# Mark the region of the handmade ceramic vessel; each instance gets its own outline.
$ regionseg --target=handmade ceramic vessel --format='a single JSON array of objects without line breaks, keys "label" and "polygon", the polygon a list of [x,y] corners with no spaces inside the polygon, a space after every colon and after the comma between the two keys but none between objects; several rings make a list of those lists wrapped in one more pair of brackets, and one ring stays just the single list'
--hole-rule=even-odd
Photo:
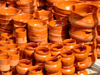
[{"label": "handmade ceramic vessel", "polygon": [[7,71],[3,71],[2,74],[3,75],[12,75],[12,69],[11,69]]},{"label": "handmade ceramic vessel", "polygon": [[4,37],[4,40],[9,39],[12,35],[8,33],[2,33],[1,36]]},{"label": "handmade ceramic vessel", "polygon": [[17,51],[19,47],[18,48],[18,44],[9,44],[8,47],[9,47],[11,51]]},{"label": "handmade ceramic vessel", "polygon": [[83,71],[77,71],[77,75],[88,75],[88,72],[85,70],[81,70]]},{"label": "handmade ceramic vessel", "polygon": [[42,47],[46,47],[51,48],[52,44],[53,43],[40,43],[40,45],[38,46]]},{"label": "handmade ceramic vessel", "polygon": [[46,73],[46,75],[62,75],[61,71],[60,71],[56,73]]}]

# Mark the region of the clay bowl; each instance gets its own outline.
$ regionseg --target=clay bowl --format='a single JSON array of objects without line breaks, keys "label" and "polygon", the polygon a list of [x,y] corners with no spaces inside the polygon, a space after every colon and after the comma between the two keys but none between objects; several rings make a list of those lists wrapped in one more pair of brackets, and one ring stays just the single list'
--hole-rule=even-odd
[{"label": "clay bowl", "polygon": [[0,1],[0,7],[6,7],[6,1]]},{"label": "clay bowl", "polygon": [[15,15],[13,18],[14,24],[18,25],[22,25],[27,23],[28,21],[29,20],[33,18],[33,16],[31,14],[27,13],[20,13],[22,14]]},{"label": "clay bowl", "polygon": [[68,15],[71,13],[71,7],[76,4],[78,3],[82,3],[78,1],[60,1],[55,3],[54,4],[54,8],[55,12],[56,12]]},{"label": "clay bowl", "polygon": [[14,15],[18,14],[22,11],[13,7],[6,7],[4,8],[0,8],[1,12],[0,13],[0,17],[4,19],[8,19],[11,20],[12,19]]}]

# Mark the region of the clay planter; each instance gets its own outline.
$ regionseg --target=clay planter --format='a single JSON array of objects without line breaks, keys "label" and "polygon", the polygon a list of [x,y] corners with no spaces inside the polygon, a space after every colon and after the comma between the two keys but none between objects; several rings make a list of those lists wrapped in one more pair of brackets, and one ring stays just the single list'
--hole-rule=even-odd
[{"label": "clay planter", "polygon": [[69,67],[66,66],[65,68],[65,66],[61,69],[62,75],[73,75],[75,71],[75,67],[73,65]]},{"label": "clay planter", "polygon": [[47,59],[44,66],[46,71],[49,73],[56,73],[60,71],[61,69],[61,59],[56,57],[51,57]]},{"label": "clay planter", "polygon": [[10,59],[9,55],[5,54],[0,54],[0,71],[6,71],[10,70]]},{"label": "clay planter", "polygon": [[2,46],[6,46],[7,45],[11,43],[8,41],[0,41],[0,45]]},{"label": "clay planter", "polygon": [[62,65],[65,66],[70,66],[74,64],[75,59],[74,55],[72,51],[62,51],[61,53],[61,57]]},{"label": "clay planter", "polygon": [[12,69],[8,70],[10,71],[4,71],[3,70],[2,75],[12,75]]},{"label": "clay planter", "polygon": [[23,75],[28,74],[28,70],[32,67],[32,62],[30,60],[26,59],[22,59],[22,61],[21,59],[16,67],[16,70],[18,74],[22,74]]},{"label": "clay planter", "polygon": [[[76,27],[77,28],[91,28],[96,27],[94,26],[98,24],[97,20],[98,20],[96,15],[98,15],[96,13],[98,9],[97,7],[91,4],[86,4],[82,3],[84,4],[77,4],[74,6],[73,7],[72,13],[71,14],[69,18],[69,20],[72,26]],[[74,10],[74,8],[75,8],[75,9]],[[73,20],[72,21],[72,19],[73,19]]]},{"label": "clay planter", "polygon": [[75,56],[75,60],[79,62],[82,61],[83,61],[88,57],[89,53],[86,46],[81,44],[76,44],[78,45],[74,46],[73,51]]},{"label": "clay planter", "polygon": [[[7,19],[11,20],[12,19],[14,15],[19,14],[21,11],[18,9],[11,7],[6,7],[4,8],[0,8],[1,12],[0,13],[0,18]],[[9,11],[10,11],[10,12],[9,13]]]},{"label": "clay planter", "polygon": [[61,71],[60,71],[56,73],[52,73],[54,74],[51,73],[46,73],[46,75],[62,75]]},{"label": "clay planter", "polygon": [[30,68],[28,74],[29,75],[44,75],[42,72],[42,68],[38,66],[34,66]]},{"label": "clay planter", "polygon": [[[78,42],[91,42],[94,38],[94,30],[90,29],[80,29],[72,27],[71,27],[69,31],[69,33],[70,37],[74,39]],[[81,34],[82,34],[82,35],[81,36]]]},{"label": "clay planter", "polygon": [[75,69],[79,71],[85,70],[88,66],[89,62],[87,58],[86,60],[79,62],[75,62]]},{"label": "clay planter", "polygon": [[77,73],[76,71],[77,75],[88,75],[88,72],[85,70],[81,70],[83,71],[77,71]]},{"label": "clay planter", "polygon": [[37,47],[37,48],[34,54],[34,57],[37,62],[44,63],[45,62],[47,58],[51,57],[51,54],[49,48],[45,47]]},{"label": "clay planter", "polygon": [[54,56],[59,56],[61,53],[61,51],[64,51],[64,48],[62,44],[52,44],[51,49],[51,55]]},{"label": "clay planter", "polygon": [[26,43],[27,42],[27,38],[26,29],[24,28],[17,28],[19,29],[15,29],[16,42],[17,43]]},{"label": "clay planter", "polygon": [[20,13],[22,14],[15,15],[13,18],[14,24],[19,25],[21,26],[26,24],[28,21],[29,20],[33,18],[33,16],[31,14],[27,13]]},{"label": "clay planter", "polygon": [[19,60],[19,52],[17,51],[9,51],[8,53],[10,57],[10,66],[14,67],[15,66],[18,64]]},{"label": "clay planter", "polygon": [[26,45],[24,52],[25,54],[26,59],[27,58],[34,58],[34,52],[38,46],[38,44],[36,43],[31,43],[33,42],[29,43]]},{"label": "clay planter", "polygon": [[7,46],[1,46],[0,49],[2,54],[7,54],[10,50],[11,49]]},{"label": "clay planter", "polygon": [[6,1],[0,1],[0,7],[6,7]]}]

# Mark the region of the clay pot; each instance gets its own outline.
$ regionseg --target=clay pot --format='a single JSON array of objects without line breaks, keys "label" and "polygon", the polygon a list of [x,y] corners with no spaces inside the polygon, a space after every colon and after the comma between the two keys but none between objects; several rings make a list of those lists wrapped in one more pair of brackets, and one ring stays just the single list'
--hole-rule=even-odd
[{"label": "clay pot", "polygon": [[85,70],[81,70],[83,71],[77,71],[77,75],[88,75],[88,72]]},{"label": "clay pot", "polygon": [[24,28],[17,28],[19,29],[15,29],[16,42],[17,43],[26,43],[27,42],[27,38],[26,29]]},{"label": "clay pot", "polygon": [[11,37],[7,40],[12,44],[13,44],[17,41],[16,40],[14,36]]},{"label": "clay pot", "polygon": [[45,6],[45,2],[47,1],[43,0],[39,0],[35,3],[38,3],[36,5],[39,7],[44,7]]},{"label": "clay pot", "polygon": [[28,74],[28,70],[32,67],[32,62],[30,60],[26,59],[21,59],[16,67],[16,70],[18,74],[24,74],[22,75]]},{"label": "clay pot", "polygon": [[[96,13],[98,9],[97,7],[91,4],[81,3],[82,4],[77,4],[73,6],[72,12],[69,18],[69,20],[72,26],[76,27],[77,28],[91,28],[95,27],[98,23],[97,20],[98,20],[96,15],[98,15]],[[74,8],[75,8],[75,9],[74,10]],[[73,20],[72,21],[72,19],[73,19]]]},{"label": "clay pot", "polygon": [[4,37],[5,40],[10,38],[12,35],[8,33],[2,33],[1,36]]},{"label": "clay pot", "polygon": [[0,19],[0,24],[3,25],[11,25],[12,24],[12,20],[1,18]]},{"label": "clay pot", "polygon": [[81,44],[76,44],[78,45],[74,46],[73,51],[75,56],[75,60],[79,62],[82,61],[83,61],[88,57],[89,53],[86,46]]},{"label": "clay pot", "polygon": [[49,48],[45,47],[37,47],[37,48],[34,54],[34,57],[37,62],[44,63],[45,62],[47,58],[51,57],[51,54]]},{"label": "clay pot", "polygon": [[17,51],[18,49],[18,44],[11,44],[7,46],[9,47],[11,51]]},{"label": "clay pot", "polygon": [[6,71],[10,70],[10,59],[9,55],[5,54],[0,54],[0,71]]},{"label": "clay pot", "polygon": [[43,75],[42,70],[42,68],[38,66],[34,66],[30,68],[28,74],[29,75]]},{"label": "clay pot", "polygon": [[65,66],[70,66],[74,64],[75,59],[74,55],[72,51],[62,51],[61,53],[61,57],[62,65]]},{"label": "clay pot", "polygon": [[18,1],[22,4],[26,4],[32,1],[33,0],[20,0]]},{"label": "clay pot", "polygon": [[53,43],[40,43],[39,47],[46,47],[51,48],[52,44]]},{"label": "clay pot", "polygon": [[0,1],[0,7],[6,7],[6,1]]},{"label": "clay pot", "polygon": [[44,66],[46,71],[49,73],[56,73],[60,71],[61,69],[61,59],[56,57],[51,57],[47,59]]},{"label": "clay pot", "polygon": [[1,53],[6,54],[10,51],[10,48],[7,46],[2,46],[0,47]]},{"label": "clay pot", "polygon": [[87,58],[86,60],[79,62],[75,62],[75,69],[79,71],[85,70],[88,66],[89,62]]},{"label": "clay pot", "polygon": [[62,44],[61,44],[55,43],[57,44],[52,44],[51,49],[51,55],[54,56],[59,56],[60,55],[63,50],[64,52],[64,48]]},{"label": "clay pot", "polygon": [[100,57],[100,44],[97,44],[97,48],[96,46],[97,52],[97,57]]},{"label": "clay pot", "polygon": [[34,52],[38,46],[38,44],[36,43],[31,43],[33,42],[29,43],[26,45],[24,52],[25,54],[26,59],[27,58],[34,58]]},{"label": "clay pot", "polygon": [[62,75],[61,71],[60,71],[56,73],[52,73],[54,74],[51,73],[46,73],[46,75]]},{"label": "clay pot", "polygon": [[19,60],[19,52],[17,51],[9,51],[8,53],[10,57],[10,66],[14,67],[15,66],[18,64]]},{"label": "clay pot", "polygon": [[2,75],[12,75],[12,69],[8,70],[10,71],[4,71],[3,70]]},{"label": "clay pot", "polygon": [[65,66],[61,69],[62,75],[73,75],[75,71],[75,67],[73,65],[69,67],[66,66],[65,68]]}]

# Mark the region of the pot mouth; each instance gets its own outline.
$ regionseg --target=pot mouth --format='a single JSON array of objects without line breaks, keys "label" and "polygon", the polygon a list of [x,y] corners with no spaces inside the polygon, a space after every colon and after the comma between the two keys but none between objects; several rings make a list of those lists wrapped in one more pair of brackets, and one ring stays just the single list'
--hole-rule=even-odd
[{"label": "pot mouth", "polygon": [[28,43],[26,46],[26,48],[31,50],[32,48],[32,50],[37,48],[38,46],[38,44],[36,43]]},{"label": "pot mouth", "polygon": [[10,42],[8,41],[0,41],[1,46],[2,45],[6,44],[10,44]]},{"label": "pot mouth", "polygon": [[47,47],[52,45],[52,43],[42,43],[38,46],[43,47]]},{"label": "pot mouth", "polygon": [[1,45],[0,50],[5,51],[6,50],[10,50],[10,48],[6,46],[2,46]]},{"label": "pot mouth", "polygon": [[69,57],[73,55],[73,52],[71,51],[62,51],[61,54],[62,57]]},{"label": "pot mouth", "polygon": [[8,60],[10,58],[8,54],[0,54],[0,60]]},{"label": "pot mouth", "polygon": [[18,48],[18,45],[16,44],[11,44],[7,46],[11,49]]},{"label": "pot mouth", "polygon": [[67,45],[70,44],[72,44],[76,42],[74,39],[66,39],[68,40],[64,40],[63,43]]},{"label": "pot mouth", "polygon": [[31,1],[32,3],[32,0],[20,1],[22,0],[16,2],[17,4],[26,5],[30,3]]},{"label": "pot mouth", "polygon": [[57,51],[62,50],[63,46],[64,45],[58,44],[53,44],[51,47],[51,48],[53,51]]},{"label": "pot mouth", "polygon": [[34,73],[38,73],[43,71],[42,70],[41,67],[37,66],[33,66],[33,67],[29,69],[30,72],[34,74]]},{"label": "pot mouth", "polygon": [[7,37],[12,36],[11,34],[7,33],[1,33],[2,38],[3,37]]},{"label": "pot mouth", "polygon": [[12,56],[20,55],[19,54],[19,52],[17,51],[9,51],[8,54]]},{"label": "pot mouth", "polygon": [[19,33],[23,33],[27,30],[24,28],[18,28],[14,31],[16,32]]},{"label": "pot mouth", "polygon": [[67,26],[67,22],[62,20],[54,20],[49,22],[49,26],[56,27],[62,27]]}]

